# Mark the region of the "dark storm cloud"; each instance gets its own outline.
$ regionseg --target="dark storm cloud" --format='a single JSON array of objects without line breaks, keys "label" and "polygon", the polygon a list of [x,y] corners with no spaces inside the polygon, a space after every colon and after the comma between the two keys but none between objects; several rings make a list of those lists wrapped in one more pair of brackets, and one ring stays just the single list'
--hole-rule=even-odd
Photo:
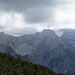
[{"label": "dark storm cloud", "polygon": [[[0,0],[0,9],[3,10],[10,11],[19,12],[23,14],[24,14],[25,21],[28,23],[41,23],[46,22],[50,20],[51,22],[51,18],[52,19],[54,14],[53,13],[53,9],[57,7],[55,6],[57,6],[63,3],[63,0]],[[48,6],[49,8],[47,11]]]}]

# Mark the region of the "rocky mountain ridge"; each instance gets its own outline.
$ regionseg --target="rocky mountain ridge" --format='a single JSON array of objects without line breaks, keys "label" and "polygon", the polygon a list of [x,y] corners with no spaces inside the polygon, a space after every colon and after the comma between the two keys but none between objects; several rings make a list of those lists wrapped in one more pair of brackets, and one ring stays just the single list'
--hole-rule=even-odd
[{"label": "rocky mountain ridge", "polygon": [[[1,34],[0,32],[0,51],[6,52],[11,54],[11,52],[13,53],[14,52],[17,54],[21,55],[23,59],[30,61],[34,63],[40,64],[45,66],[55,71],[56,72],[67,73],[65,74],[74,75],[75,73],[75,51],[74,44],[75,42],[74,33],[70,31],[71,32],[66,32],[65,30],[64,34],[60,37],[58,37],[53,30],[46,29],[48,30],[44,30],[40,33],[31,34],[25,35],[18,37],[11,36],[6,34],[2,32]],[[12,52],[11,49],[9,48],[9,49],[5,47],[9,47],[8,46],[11,47],[12,49]],[[72,33],[71,34],[71,35],[68,34]],[[67,37],[70,36],[69,38]],[[6,46],[1,46],[4,45]],[[73,33],[73,37],[72,35]]]}]

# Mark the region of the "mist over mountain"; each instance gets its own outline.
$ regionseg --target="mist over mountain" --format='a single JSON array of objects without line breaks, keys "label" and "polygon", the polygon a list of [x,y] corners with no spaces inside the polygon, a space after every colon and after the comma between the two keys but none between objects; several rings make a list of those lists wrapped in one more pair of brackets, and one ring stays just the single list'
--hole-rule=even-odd
[{"label": "mist over mountain", "polygon": [[42,32],[38,32],[34,34],[27,34],[22,36],[16,37],[8,35],[3,32],[0,33],[0,52],[4,52],[10,54],[14,56],[21,55],[22,59],[24,59],[30,61],[34,63],[40,64],[45,66],[56,72],[64,73],[70,75],[74,75],[75,73],[75,45],[74,47],[75,43],[75,34],[74,36],[75,31],[73,30],[66,30],[61,37],[58,37],[53,30],[46,29],[48,30],[43,30]]}]

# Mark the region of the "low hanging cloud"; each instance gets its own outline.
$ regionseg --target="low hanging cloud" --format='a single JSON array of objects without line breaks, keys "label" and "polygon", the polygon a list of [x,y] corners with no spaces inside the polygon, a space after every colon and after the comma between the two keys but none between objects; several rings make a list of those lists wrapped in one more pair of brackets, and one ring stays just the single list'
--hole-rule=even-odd
[{"label": "low hanging cloud", "polygon": [[6,28],[5,26],[0,25],[0,30],[2,30]]},{"label": "low hanging cloud", "polygon": [[[4,29],[4,31],[6,34],[10,34],[15,36],[20,35],[18,36],[22,35],[27,34],[32,34],[36,32],[38,30],[36,28],[32,27],[33,28],[29,27],[20,28],[12,27],[14,28],[10,28]],[[13,30],[14,30],[14,31],[13,32]]]}]

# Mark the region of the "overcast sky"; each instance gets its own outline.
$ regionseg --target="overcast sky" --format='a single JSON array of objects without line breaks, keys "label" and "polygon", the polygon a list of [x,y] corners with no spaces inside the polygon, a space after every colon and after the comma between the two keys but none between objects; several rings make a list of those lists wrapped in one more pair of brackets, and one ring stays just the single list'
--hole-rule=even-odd
[{"label": "overcast sky", "polygon": [[75,0],[0,0],[0,31],[4,31],[6,33],[13,35],[18,35],[29,34],[34,33],[38,31],[42,31],[44,29],[51,29],[55,30],[62,29],[70,28],[75,29]]}]

